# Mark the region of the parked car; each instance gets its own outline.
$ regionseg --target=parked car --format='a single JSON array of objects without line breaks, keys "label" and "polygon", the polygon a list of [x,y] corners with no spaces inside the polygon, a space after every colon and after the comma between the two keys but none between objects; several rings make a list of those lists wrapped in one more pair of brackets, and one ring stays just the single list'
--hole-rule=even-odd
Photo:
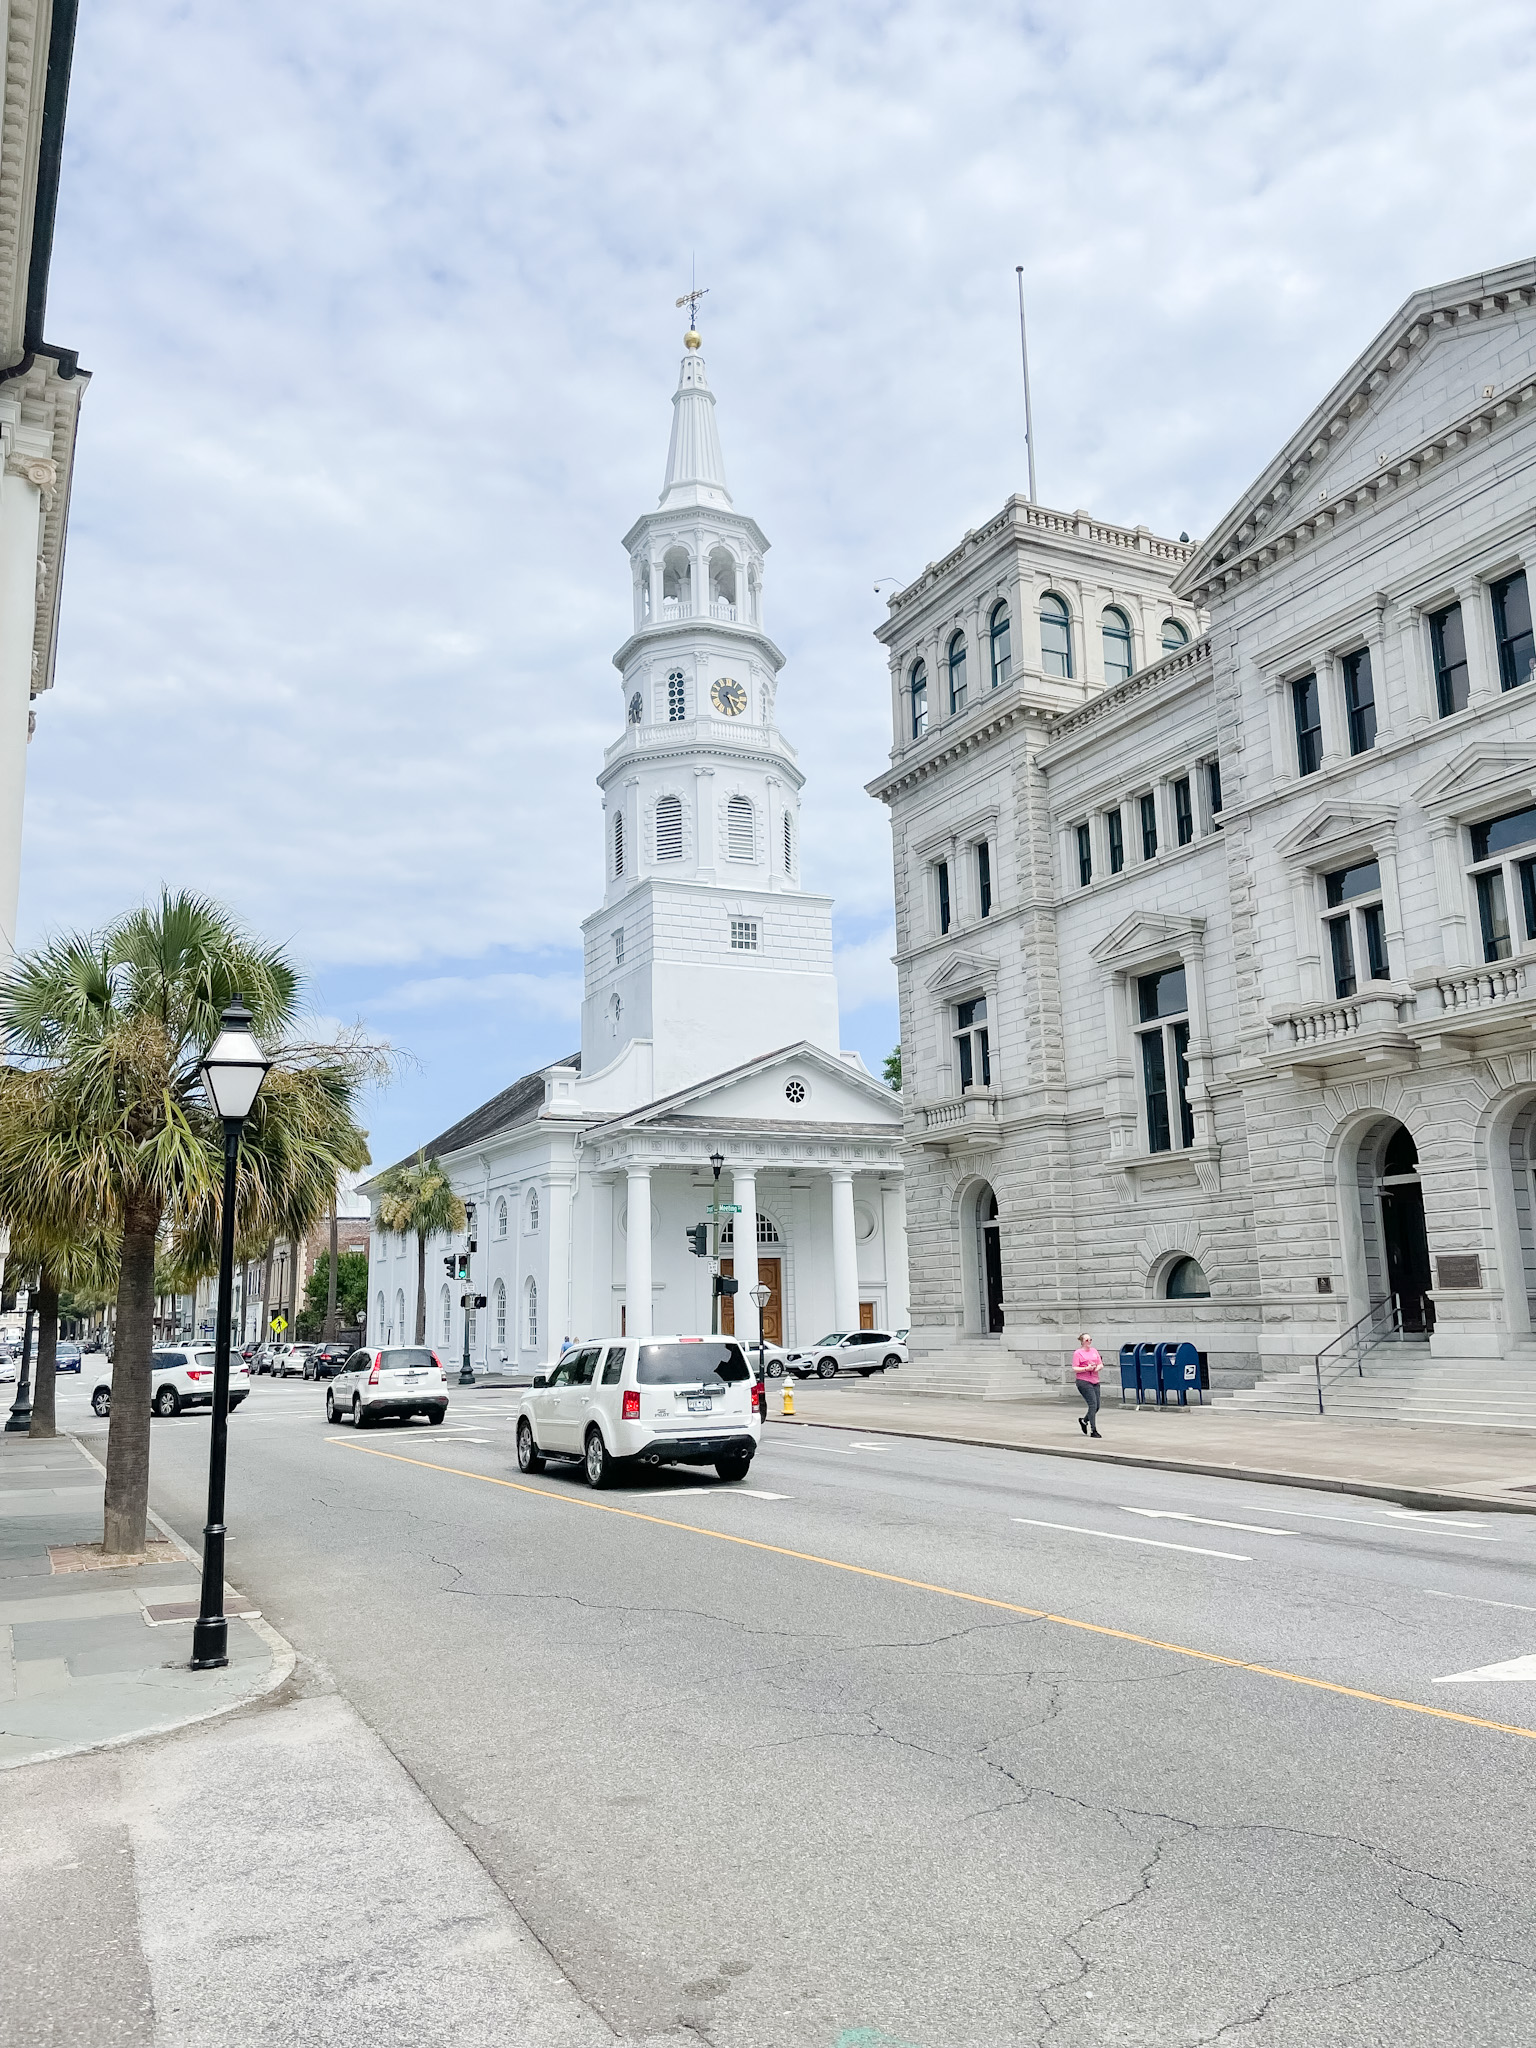
[{"label": "parked car", "polygon": [[[156,1347],[151,1358],[151,1409],[157,1416],[172,1417],[189,1408],[212,1407],[215,1354],[213,1347]],[[233,1413],[247,1397],[249,1390],[249,1370],[242,1361],[231,1358],[228,1410]],[[91,1405],[98,1418],[110,1415],[111,1379],[100,1379],[93,1390]]]},{"label": "parked car", "polygon": [[755,1371],[761,1365],[763,1375],[769,1378],[779,1378],[785,1374],[790,1354],[783,1346],[769,1343],[760,1348],[754,1344],[748,1344],[746,1348]]},{"label": "parked car", "polygon": [[864,1376],[898,1367],[907,1361],[906,1349],[893,1333],[869,1330],[829,1333],[813,1345],[789,1355],[789,1370],[802,1379],[813,1375],[827,1379],[841,1371],[852,1371]]},{"label": "parked car", "polygon": [[330,1342],[311,1347],[303,1368],[303,1378],[315,1380],[330,1379],[342,1370],[356,1347],[344,1341]]},{"label": "parked car", "polygon": [[436,1354],[423,1347],[362,1348],[352,1352],[328,1386],[325,1411],[328,1423],[334,1424],[348,1416],[356,1427],[370,1426],[389,1415],[406,1420],[417,1414],[425,1415],[431,1423],[442,1424],[448,1404],[445,1370]]},{"label": "parked car", "polygon": [[13,1383],[17,1381],[18,1375],[17,1367],[12,1361],[8,1354],[0,1356],[0,1383]]},{"label": "parked car", "polygon": [[55,1373],[71,1372],[79,1375],[82,1369],[82,1346],[77,1342],[69,1340],[57,1342],[55,1357]]},{"label": "parked car", "polygon": [[293,1376],[306,1377],[305,1366],[315,1347],[311,1345],[299,1343],[288,1346],[281,1358],[279,1368],[280,1376],[285,1377]]},{"label": "parked car", "polygon": [[677,1335],[579,1344],[568,1350],[548,1374],[538,1374],[520,1400],[516,1434],[519,1467],[527,1473],[539,1472],[548,1457],[580,1459],[590,1486],[605,1487],[623,1464],[714,1466],[722,1480],[738,1481],[747,1476],[766,1414],[766,1394],[741,1344],[732,1338]]}]

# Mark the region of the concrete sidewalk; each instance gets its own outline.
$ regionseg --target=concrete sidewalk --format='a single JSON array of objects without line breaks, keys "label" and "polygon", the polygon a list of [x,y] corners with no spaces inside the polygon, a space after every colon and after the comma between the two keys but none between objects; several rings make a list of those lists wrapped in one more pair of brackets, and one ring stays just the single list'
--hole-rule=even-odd
[{"label": "concrete sidewalk", "polygon": [[909,1393],[879,1382],[793,1383],[796,1416],[788,1424],[780,1414],[782,1381],[770,1382],[769,1419],[774,1426],[816,1425],[919,1437],[1352,1493],[1428,1510],[1470,1508],[1536,1513],[1536,1433],[1448,1426],[1376,1425],[1324,1416],[1306,1420],[1234,1413],[1224,1405],[1122,1407],[1110,1389],[1100,1416],[1101,1443],[1085,1439],[1077,1424],[1082,1402],[1069,1390],[1059,1401],[1013,1402]]},{"label": "concrete sidewalk", "polygon": [[195,1673],[187,1669],[199,1592],[199,1562],[153,1524],[143,1562],[103,1568],[100,1558],[104,1472],[71,1436],[45,1440],[0,1435],[0,1769],[113,1744],[227,1711],[280,1684],[293,1667],[293,1652],[228,1588],[230,1666],[220,1671]]}]

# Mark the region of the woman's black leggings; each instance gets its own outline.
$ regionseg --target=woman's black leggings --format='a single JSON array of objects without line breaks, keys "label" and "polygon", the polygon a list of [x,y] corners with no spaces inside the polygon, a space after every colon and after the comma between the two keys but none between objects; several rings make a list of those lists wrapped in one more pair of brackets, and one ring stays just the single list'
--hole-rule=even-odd
[{"label": "woman's black leggings", "polygon": [[1090,1428],[1096,1430],[1101,1394],[1100,1384],[1084,1379],[1078,1379],[1077,1383],[1079,1391],[1085,1401]]}]

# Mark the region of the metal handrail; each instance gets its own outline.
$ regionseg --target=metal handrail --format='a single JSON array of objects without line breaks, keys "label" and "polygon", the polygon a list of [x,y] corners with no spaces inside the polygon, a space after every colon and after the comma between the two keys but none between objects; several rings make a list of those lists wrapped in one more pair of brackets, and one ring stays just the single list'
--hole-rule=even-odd
[{"label": "metal handrail", "polygon": [[[1392,1295],[1373,1303],[1365,1314],[1322,1349],[1315,1358],[1319,1415],[1325,1413],[1323,1396],[1324,1382],[1321,1369],[1323,1360],[1330,1352],[1349,1345],[1354,1347],[1352,1361],[1359,1377],[1363,1379],[1363,1357],[1370,1348],[1390,1333],[1401,1329],[1400,1313],[1396,1296]],[[1347,1362],[1339,1372],[1331,1374],[1327,1384],[1332,1385],[1337,1379],[1345,1376],[1349,1368]],[[1386,1317],[1386,1327],[1379,1329],[1374,1327]]]}]

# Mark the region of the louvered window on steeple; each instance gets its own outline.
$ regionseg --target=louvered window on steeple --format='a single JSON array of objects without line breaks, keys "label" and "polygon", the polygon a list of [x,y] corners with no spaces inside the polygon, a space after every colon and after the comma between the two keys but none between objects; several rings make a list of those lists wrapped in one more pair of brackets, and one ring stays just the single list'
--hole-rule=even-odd
[{"label": "louvered window on steeple", "polygon": [[787,812],[783,819],[783,856],[785,873],[790,874],[793,870],[793,828],[791,820]]},{"label": "louvered window on steeple", "polygon": [[737,795],[729,800],[727,808],[728,845],[729,857],[734,860],[751,861],[755,855],[753,806],[747,798]]},{"label": "louvered window on steeple", "polygon": [[656,858],[660,861],[681,859],[683,852],[683,826],[681,801],[676,795],[666,795],[658,799],[656,810]]},{"label": "louvered window on steeple", "polygon": [[625,871],[624,862],[624,838],[622,814],[617,814],[614,819],[613,836],[613,848],[614,876],[623,877]]}]

